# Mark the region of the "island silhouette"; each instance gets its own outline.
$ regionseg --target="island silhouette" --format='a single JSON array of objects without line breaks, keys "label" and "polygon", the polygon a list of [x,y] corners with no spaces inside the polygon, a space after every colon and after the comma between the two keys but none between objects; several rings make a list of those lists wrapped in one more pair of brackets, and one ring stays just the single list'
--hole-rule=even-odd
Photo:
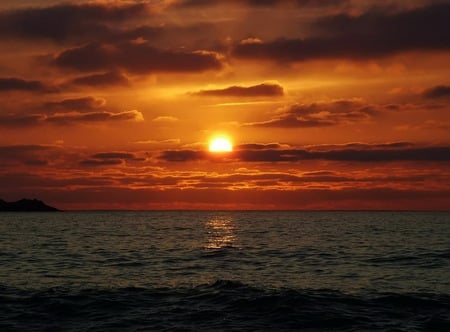
[{"label": "island silhouette", "polygon": [[56,212],[61,210],[51,206],[47,205],[43,202],[39,200],[35,199],[23,199],[13,202],[7,202],[1,199],[0,200],[0,212]]}]

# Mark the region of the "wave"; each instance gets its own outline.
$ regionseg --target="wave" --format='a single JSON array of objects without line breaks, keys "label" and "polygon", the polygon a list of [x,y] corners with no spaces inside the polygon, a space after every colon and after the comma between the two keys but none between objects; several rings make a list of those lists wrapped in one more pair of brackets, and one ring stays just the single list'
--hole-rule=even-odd
[{"label": "wave", "polygon": [[379,266],[387,265],[400,266],[410,266],[428,268],[435,268],[444,267],[449,264],[450,256],[450,250],[437,250],[433,251],[421,250],[416,250],[415,252],[403,253],[399,254],[381,255],[378,257],[366,259],[365,262],[371,264]]},{"label": "wave", "polygon": [[66,289],[30,290],[21,290],[8,287],[0,287],[0,331],[49,331],[53,330],[76,331],[138,331],[147,330],[170,331],[228,331],[232,330],[247,331],[296,331],[305,329],[309,331],[357,331],[361,330],[382,331],[392,330],[401,331],[450,331],[450,294],[415,293],[411,294],[380,293],[364,294],[347,294],[332,290],[322,289],[317,290],[305,289],[263,289],[228,280],[219,280],[213,283],[193,287],[159,288],[86,289],[77,291]]}]

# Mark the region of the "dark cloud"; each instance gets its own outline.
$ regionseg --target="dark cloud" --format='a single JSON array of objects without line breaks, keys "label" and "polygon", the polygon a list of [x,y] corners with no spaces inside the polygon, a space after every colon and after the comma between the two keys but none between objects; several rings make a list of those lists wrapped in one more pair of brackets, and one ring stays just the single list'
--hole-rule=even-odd
[{"label": "dark cloud", "polygon": [[442,98],[446,98],[450,97],[450,86],[440,85],[441,86],[436,86],[429,89],[424,92],[423,95],[427,98],[435,99]]},{"label": "dark cloud", "polygon": [[104,153],[98,153],[93,155],[92,158],[99,159],[134,159],[136,158],[134,154],[122,152],[106,152]]},{"label": "dark cloud", "polygon": [[231,3],[246,6],[266,7],[284,5],[295,5],[303,7],[314,7],[333,6],[337,6],[346,4],[350,1],[347,0],[179,0],[175,2],[174,6],[181,7],[199,7],[206,6],[227,5]]},{"label": "dark cloud", "polygon": [[24,162],[26,165],[35,166],[45,166],[49,164],[50,163],[46,160],[36,159],[31,159],[33,160],[28,160]]},{"label": "dark cloud", "polygon": [[339,100],[330,102],[322,102],[307,104],[295,104],[279,110],[277,116],[272,119],[266,121],[256,122],[244,124],[244,126],[261,127],[288,128],[300,128],[323,127],[336,125],[344,123],[350,123],[371,118],[379,113],[378,107],[356,100]]},{"label": "dark cloud", "polygon": [[[153,188],[105,187],[101,185],[97,187],[83,188],[75,188],[71,190],[54,188],[42,189],[38,191],[39,197],[58,206],[86,206],[86,201],[93,204],[88,207],[98,209],[111,209],[112,206],[121,209],[127,208],[146,209],[152,208],[179,209],[208,208],[216,210],[220,208],[281,209],[358,209],[365,210],[370,209],[435,210],[448,210],[449,190],[422,188],[411,190],[385,187],[365,188],[319,189],[304,188],[297,190],[268,190],[252,189],[230,190],[221,188],[187,189],[174,188],[163,190]],[[1,197],[11,197],[11,191],[0,188]],[[13,191],[19,198],[24,192],[19,188]]]},{"label": "dark cloud", "polygon": [[55,146],[43,145],[3,145],[5,146],[0,146],[0,152],[3,158],[4,157],[9,157],[13,156],[13,157],[24,154],[45,151],[50,150],[55,148]]},{"label": "dark cloud", "polygon": [[65,113],[57,114],[49,116],[45,119],[46,122],[63,125],[69,125],[77,123],[101,122],[112,121],[143,121],[143,116],[141,112],[134,110],[132,111],[119,112],[117,113],[103,111],[101,112],[75,113]]},{"label": "dark cloud", "polygon": [[73,69],[81,71],[122,70],[133,73],[140,74],[152,72],[199,72],[209,70],[217,70],[222,68],[222,63],[217,53],[202,51],[192,51],[194,52],[182,51],[160,50],[145,42],[143,43],[124,42],[113,44],[91,43],[86,45],[66,50],[56,56],[53,60],[53,64],[60,67]]},{"label": "dark cloud", "polygon": [[87,159],[81,161],[79,165],[86,166],[109,166],[120,165],[127,161],[144,161],[146,158],[140,158],[136,157],[133,153],[121,152],[104,152],[100,153],[97,153],[91,156]]},{"label": "dark cloud", "polygon": [[268,42],[254,41],[255,42],[244,41],[234,47],[233,54],[238,57],[253,59],[263,59],[281,62],[295,62],[316,59],[341,58],[360,59],[367,59],[392,55],[400,52],[418,50],[450,50],[450,19],[450,4],[441,3],[406,11],[394,13],[387,10],[373,9],[359,16],[344,14],[326,17],[316,20],[312,27],[313,36],[305,39],[280,39]]},{"label": "dark cloud", "polygon": [[235,149],[238,150],[257,150],[274,149],[278,149],[283,147],[284,146],[278,143],[261,144],[255,143],[248,143],[246,144],[242,144],[235,146]]},{"label": "dark cloud", "polygon": [[113,71],[109,72],[95,74],[82,76],[73,79],[68,82],[70,85],[85,86],[89,87],[102,86],[125,86],[129,84],[129,81],[126,76],[121,73],[117,71]]},{"label": "dark cloud", "polygon": [[222,187],[227,187],[231,185],[235,185],[241,183],[247,186],[254,185],[259,185],[260,181],[271,181],[273,186],[279,186],[287,183],[294,184],[298,183],[300,184],[314,182],[336,182],[355,181],[350,177],[346,177],[330,172],[327,174],[306,174],[298,175],[278,172],[263,173],[238,173],[215,176],[190,177],[189,181],[193,183],[196,181],[201,185],[209,188],[209,184],[216,183],[222,184]]},{"label": "dark cloud", "polygon": [[87,160],[82,160],[80,163],[80,165],[85,166],[114,166],[123,164],[123,161],[119,159],[85,159]]},{"label": "dark cloud", "polygon": [[48,92],[51,90],[47,86],[40,81],[34,80],[27,80],[20,78],[8,77],[10,78],[0,78],[0,92],[5,91],[21,91],[44,92]]},{"label": "dark cloud", "polygon": [[171,162],[182,162],[203,160],[218,161],[216,160],[231,161],[256,162],[295,162],[311,160],[345,161],[354,162],[379,162],[402,161],[450,161],[450,147],[446,146],[418,147],[411,147],[401,148],[389,147],[381,148],[379,146],[370,148],[345,148],[325,150],[309,148],[307,149],[272,149],[256,150],[252,149],[244,150],[237,150],[233,152],[218,156],[204,151],[186,150],[175,150],[165,151],[161,154],[160,159]]},{"label": "dark cloud", "polygon": [[207,153],[208,152],[203,151],[189,150],[167,150],[169,151],[164,151],[159,158],[166,161],[173,162],[184,162],[200,160],[208,159],[209,157]]},{"label": "dark cloud", "polygon": [[8,174],[0,174],[0,182],[5,185],[3,187],[13,191],[15,187],[28,188],[26,189],[32,188],[36,190],[44,188],[58,189],[72,187],[70,188],[77,187],[77,188],[84,187],[90,187],[95,186],[104,187],[114,184],[114,180],[110,178],[101,176],[89,176],[80,177],[80,176],[57,178],[42,174],[38,174],[34,173],[32,174],[24,172],[12,172]]},{"label": "dark cloud", "polygon": [[235,97],[261,97],[265,96],[268,97],[279,96],[283,96],[284,92],[283,87],[277,84],[263,83],[261,84],[247,87],[237,86],[232,86],[224,89],[204,90],[199,91],[191,94],[199,96],[213,96],[228,97],[226,96]]},{"label": "dark cloud", "polygon": [[394,149],[373,149],[369,150],[357,149],[351,149],[320,151],[304,150],[300,149],[282,150],[246,151],[238,152],[236,157],[241,161],[260,162],[268,161],[270,162],[287,161],[294,162],[308,160],[350,161],[357,162],[377,162],[400,161],[450,161],[450,147],[426,147],[422,148]]},{"label": "dark cloud", "polygon": [[299,118],[295,116],[288,115],[278,118],[266,121],[256,122],[245,124],[245,126],[259,127],[276,128],[306,128],[321,127],[332,126],[337,124],[337,122],[329,120],[323,119],[309,119]]},{"label": "dark cloud", "polygon": [[388,149],[393,149],[412,148],[416,146],[416,144],[410,142],[402,141],[397,142],[391,142],[374,144],[370,144],[359,142],[354,142],[342,144],[331,144],[313,145],[306,148],[315,151],[324,151],[335,150],[352,149],[365,150]]},{"label": "dark cloud", "polygon": [[157,7],[163,6],[148,1],[136,3],[123,1],[93,2],[83,1],[84,3],[76,4],[75,2],[44,7],[24,8],[4,11],[0,11],[0,38],[13,40],[18,38],[32,40],[40,40],[45,39],[64,44],[82,44],[92,42],[116,43],[134,40],[147,40],[169,49],[184,46],[189,42],[197,45],[196,49],[215,44],[218,37],[217,24],[209,22],[183,23],[179,24],[167,23],[155,25],[142,24],[158,11]]},{"label": "dark cloud", "polygon": [[116,42],[119,40],[147,40],[153,42],[157,41],[158,44],[177,47],[181,44],[185,45],[188,42],[199,45],[204,45],[207,43],[216,44],[218,38],[223,37],[223,33],[221,33],[221,25],[216,22],[204,21],[206,22],[194,22],[190,23],[182,22],[180,24],[170,23],[162,25],[143,25],[122,30],[118,30],[108,40],[112,42]]},{"label": "dark cloud", "polygon": [[81,97],[83,98],[65,99],[60,101],[48,102],[43,105],[46,108],[50,109],[74,111],[89,111],[96,110],[100,108],[106,104],[105,100],[101,98],[87,97]]},{"label": "dark cloud", "polygon": [[57,113],[49,115],[43,114],[33,114],[29,115],[19,114],[13,114],[2,116],[0,116],[0,127],[8,128],[12,129],[46,124],[69,125],[80,123],[112,122],[125,121],[134,121],[138,122],[144,120],[142,113],[133,109],[132,111],[116,112],[99,111],[91,112],[73,112]]},{"label": "dark cloud", "polygon": [[0,146],[0,167],[6,165],[14,165],[19,164],[31,166],[43,166],[47,164],[49,160],[55,159],[55,156],[61,154],[61,148],[56,146],[48,145],[7,145],[3,146]]},{"label": "dark cloud", "polygon": [[113,25],[134,18],[148,14],[150,10],[149,5],[144,2],[140,3],[136,3],[128,2],[119,4],[118,2],[110,3],[87,2],[79,4],[71,3],[39,8],[39,7],[17,9],[0,12],[0,36],[5,37],[17,37],[34,39],[39,38],[50,39],[56,41],[64,41],[72,38],[81,39],[86,38],[90,40],[109,36],[112,32],[108,24]]},{"label": "dark cloud", "polygon": [[25,114],[9,114],[7,115],[0,115],[0,127],[13,128],[22,127],[35,126],[41,124],[46,119],[45,115],[41,114],[33,114],[29,115]]}]

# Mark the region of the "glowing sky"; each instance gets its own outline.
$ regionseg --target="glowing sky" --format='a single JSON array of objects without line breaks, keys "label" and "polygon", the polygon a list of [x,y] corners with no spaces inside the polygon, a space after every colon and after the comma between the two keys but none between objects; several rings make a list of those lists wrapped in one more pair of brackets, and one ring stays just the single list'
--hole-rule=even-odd
[{"label": "glowing sky", "polygon": [[[66,2],[51,0],[16,1],[2,0],[0,9],[0,198],[7,200],[35,197],[63,209],[450,209],[450,1],[416,0],[410,1],[338,0],[225,0],[86,1]],[[234,145],[232,152],[216,154],[208,151],[209,140],[218,135],[229,136]]]}]

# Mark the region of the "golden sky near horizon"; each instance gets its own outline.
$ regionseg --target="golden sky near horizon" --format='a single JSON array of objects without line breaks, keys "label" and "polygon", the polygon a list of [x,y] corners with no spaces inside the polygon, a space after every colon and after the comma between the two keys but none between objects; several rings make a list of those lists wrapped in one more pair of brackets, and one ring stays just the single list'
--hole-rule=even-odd
[{"label": "golden sky near horizon", "polygon": [[[35,197],[64,209],[450,209],[450,2],[427,0],[406,1],[306,0],[227,0],[87,1],[68,2],[51,0],[5,1],[0,3],[0,198],[7,200]],[[222,134],[232,140],[233,152],[214,153],[207,150],[212,138]]]}]

